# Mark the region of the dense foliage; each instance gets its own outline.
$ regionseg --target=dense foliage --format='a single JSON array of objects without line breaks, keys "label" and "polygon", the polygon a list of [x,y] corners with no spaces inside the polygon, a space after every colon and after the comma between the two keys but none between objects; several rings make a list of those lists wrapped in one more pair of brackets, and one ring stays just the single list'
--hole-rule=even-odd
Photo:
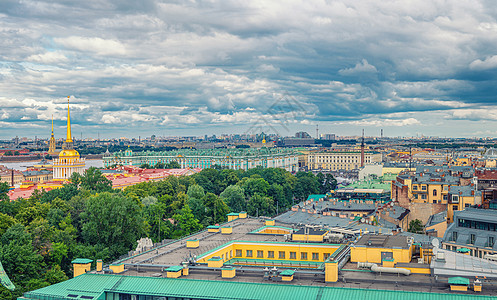
[{"label": "dense foliage", "polygon": [[65,280],[72,276],[71,261],[76,258],[103,259],[106,264],[136,248],[136,240],[148,235],[154,242],[181,237],[198,231],[211,224],[226,222],[228,212],[246,211],[253,216],[272,216],[287,209],[310,194],[323,193],[336,187],[336,180],[330,175],[299,172],[294,175],[282,169],[260,168],[245,171],[222,169],[206,169],[190,177],[169,177],[163,181],[146,182],[131,186],[122,191],[111,189],[111,183],[97,169],[91,168],[83,175],[73,174],[71,182],[60,189],[44,192],[35,192],[30,198],[8,202],[6,196],[8,185],[0,183],[0,215],[0,260],[17,289],[13,294],[0,286],[0,299],[16,298],[26,291],[39,288]]}]

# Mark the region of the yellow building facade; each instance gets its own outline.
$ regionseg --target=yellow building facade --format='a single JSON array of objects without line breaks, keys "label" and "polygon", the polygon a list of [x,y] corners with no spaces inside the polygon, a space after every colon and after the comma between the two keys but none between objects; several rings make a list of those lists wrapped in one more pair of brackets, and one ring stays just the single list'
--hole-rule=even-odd
[{"label": "yellow building facade", "polygon": [[[309,169],[342,170],[347,170],[358,169],[361,165],[361,151],[330,151],[328,152],[312,152],[308,154],[308,165]],[[364,164],[379,163],[382,161],[382,154],[376,152],[366,151],[364,154]]]}]

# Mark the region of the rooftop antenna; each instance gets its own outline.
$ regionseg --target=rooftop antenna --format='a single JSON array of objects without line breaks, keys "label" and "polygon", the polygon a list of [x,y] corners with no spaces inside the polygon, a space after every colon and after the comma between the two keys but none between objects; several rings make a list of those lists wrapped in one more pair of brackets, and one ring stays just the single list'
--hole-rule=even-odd
[{"label": "rooftop antenna", "polygon": [[319,134],[318,123],[316,126],[316,139],[319,139]]}]

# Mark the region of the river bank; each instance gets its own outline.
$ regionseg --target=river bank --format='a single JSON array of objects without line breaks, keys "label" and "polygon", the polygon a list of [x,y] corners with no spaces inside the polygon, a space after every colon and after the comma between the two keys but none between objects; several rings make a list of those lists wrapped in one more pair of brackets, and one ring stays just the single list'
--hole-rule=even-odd
[{"label": "river bank", "polygon": [[[36,159],[38,160],[30,161],[10,162],[6,162],[0,161],[0,165],[3,165],[10,169],[19,170],[19,171],[23,171],[27,169],[27,167],[33,166],[33,165],[38,162],[42,160],[40,159]],[[103,160],[101,159],[88,159],[87,157],[86,162],[85,169],[87,169],[91,167],[102,168],[103,166]]]}]

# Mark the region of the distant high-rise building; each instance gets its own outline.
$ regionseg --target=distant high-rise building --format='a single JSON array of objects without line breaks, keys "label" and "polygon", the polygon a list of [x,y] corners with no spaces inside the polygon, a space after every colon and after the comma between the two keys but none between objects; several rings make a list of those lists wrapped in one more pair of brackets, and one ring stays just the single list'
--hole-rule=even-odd
[{"label": "distant high-rise building", "polygon": [[295,135],[296,138],[311,138],[311,136],[306,132],[300,131],[302,132],[297,132]]}]

